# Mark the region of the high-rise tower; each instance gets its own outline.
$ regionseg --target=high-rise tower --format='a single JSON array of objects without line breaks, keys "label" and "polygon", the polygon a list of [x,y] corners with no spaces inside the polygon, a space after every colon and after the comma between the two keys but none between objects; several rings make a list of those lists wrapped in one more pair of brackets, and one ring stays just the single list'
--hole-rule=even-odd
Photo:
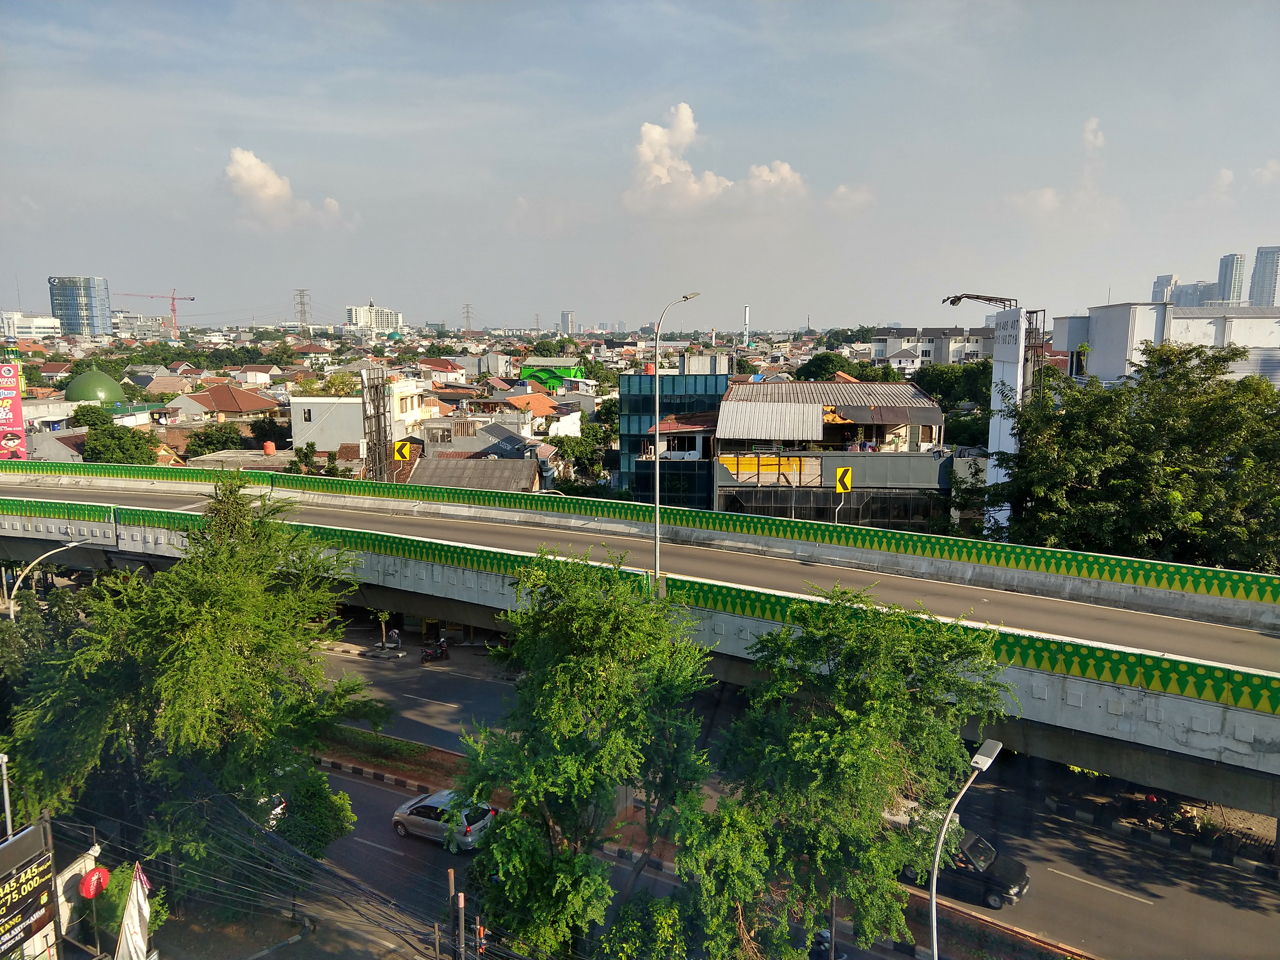
[{"label": "high-rise tower", "polygon": [[1229,254],[1221,257],[1218,279],[1217,299],[1226,302],[1239,302],[1242,296],[1245,265],[1245,254]]},{"label": "high-rise tower", "polygon": [[1251,306],[1262,306],[1267,307],[1277,305],[1277,282],[1280,277],[1280,246],[1257,247],[1256,256],[1249,289],[1249,302]]},{"label": "high-rise tower", "polygon": [[48,277],[52,315],[59,320],[64,334],[85,336],[108,335],[113,333],[110,299],[107,281],[100,277]]}]

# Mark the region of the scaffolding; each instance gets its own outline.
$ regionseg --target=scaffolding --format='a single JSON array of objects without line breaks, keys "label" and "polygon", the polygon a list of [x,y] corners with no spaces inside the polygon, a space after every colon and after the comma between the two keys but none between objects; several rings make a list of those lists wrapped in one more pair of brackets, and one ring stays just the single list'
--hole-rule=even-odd
[{"label": "scaffolding", "polygon": [[389,481],[388,468],[389,418],[386,388],[386,370],[380,366],[361,371],[363,417],[366,452],[366,462],[365,479],[384,482]]}]

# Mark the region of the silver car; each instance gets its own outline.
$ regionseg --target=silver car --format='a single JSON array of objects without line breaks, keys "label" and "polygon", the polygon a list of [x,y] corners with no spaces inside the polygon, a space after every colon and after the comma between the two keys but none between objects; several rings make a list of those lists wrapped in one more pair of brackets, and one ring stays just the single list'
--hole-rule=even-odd
[{"label": "silver car", "polygon": [[450,804],[455,801],[456,793],[446,790],[414,798],[401,805],[393,815],[393,827],[400,836],[416,835],[436,840],[452,849],[471,850],[494,819],[495,811],[487,804],[479,804],[465,811],[462,825],[452,828],[452,834],[455,846],[447,842],[451,827],[444,821]]}]

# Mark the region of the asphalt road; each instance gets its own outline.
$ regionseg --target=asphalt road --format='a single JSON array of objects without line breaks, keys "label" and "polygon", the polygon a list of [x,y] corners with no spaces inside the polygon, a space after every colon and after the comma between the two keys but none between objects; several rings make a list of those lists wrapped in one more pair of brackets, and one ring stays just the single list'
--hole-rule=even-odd
[{"label": "asphalt road", "polygon": [[450,661],[423,666],[419,662],[420,645],[406,643],[407,656],[391,661],[371,660],[344,653],[326,653],[326,676],[335,680],[347,672],[365,678],[369,694],[393,702],[398,711],[383,733],[454,751],[462,751],[461,734],[474,732],[476,722],[494,725],[506,710],[512,685],[483,675],[493,671],[484,664],[484,648],[459,647],[452,650]]},{"label": "asphalt road", "polygon": [[[1095,642],[1119,644],[1168,655],[1192,657],[1240,667],[1280,672],[1280,639],[1256,631],[978,587],[875,573],[858,569],[756,556],[709,548],[672,544],[663,546],[664,568],[670,574],[697,577],[763,589],[807,593],[809,582],[825,588],[837,582],[849,588],[867,588],[881,600],[912,607],[919,603],[932,613]],[[304,505],[293,516],[300,522],[375,531],[532,553],[544,544],[562,551],[592,549],[594,557],[603,558],[606,550],[630,555],[638,569],[648,562],[650,541],[641,538],[593,535],[588,531],[570,531],[469,521],[382,515],[364,511]],[[204,499],[197,494],[108,493],[104,491],[5,483],[5,488],[21,487],[24,496],[153,508],[199,510]]]},{"label": "asphalt road", "polygon": [[994,911],[965,897],[943,878],[938,890],[975,911],[1048,938],[1084,949],[1110,960],[1195,960],[1199,958],[1230,958],[1234,960],[1272,960],[1278,955],[1277,936],[1280,932],[1280,885],[1229,867],[1150,848],[1079,823],[1050,815],[1043,805],[1043,790],[1036,786],[1034,769],[1045,762],[1019,757],[1002,760],[967,794],[958,811],[963,825],[990,840],[1001,855],[1011,855],[1027,863],[1030,880],[1028,892],[1018,904]]}]

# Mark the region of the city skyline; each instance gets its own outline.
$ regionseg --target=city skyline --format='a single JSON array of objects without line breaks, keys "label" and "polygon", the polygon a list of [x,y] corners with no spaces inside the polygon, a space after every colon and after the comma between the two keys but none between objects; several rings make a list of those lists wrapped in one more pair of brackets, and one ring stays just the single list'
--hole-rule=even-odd
[{"label": "city skyline", "polygon": [[[7,5],[0,202],[8,276],[0,277],[0,308],[43,312],[47,275],[105,276],[117,289],[197,295],[178,318],[199,326],[290,318],[294,288],[311,288],[317,322],[341,323],[346,304],[388,302],[413,325],[461,322],[463,303],[474,303],[475,326],[532,327],[572,305],[580,324],[643,325],[685,288],[704,292],[671,329],[736,329],[744,302],[764,328],[874,324],[979,325],[979,309],[941,307],[942,296],[967,290],[1010,296],[1054,314],[1146,296],[1152,275],[1172,268],[1208,280],[1221,253],[1274,245],[1280,216],[1280,108],[1273,99],[1280,9],[1268,4],[1165,4],[1163,15],[1197,33],[1199,70],[1152,74],[1143,58],[1162,49],[1144,5],[881,5],[847,5],[204,6],[90,5]],[[119,69],[145,38],[147,70]],[[1185,131],[1213,126],[1214,138],[1188,138]]]}]

